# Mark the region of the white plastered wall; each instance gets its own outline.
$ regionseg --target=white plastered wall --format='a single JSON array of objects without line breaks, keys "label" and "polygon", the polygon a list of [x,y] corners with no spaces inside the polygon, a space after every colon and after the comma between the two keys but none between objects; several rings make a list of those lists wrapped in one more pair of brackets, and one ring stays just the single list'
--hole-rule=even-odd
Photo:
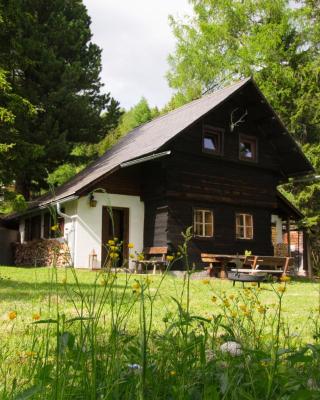
[{"label": "white plastered wall", "polygon": [[[96,207],[89,207],[89,196],[82,197],[77,200],[77,206],[75,224],[75,255],[74,266],[80,268],[89,268],[89,255],[93,250],[97,255],[97,267],[101,267],[101,247],[102,225],[102,212],[103,206],[129,208],[129,242],[134,244],[136,251],[141,252],[143,248],[144,214],[144,205],[139,196],[133,196],[114,194],[98,193],[94,193],[94,197],[97,203]],[[68,207],[65,207],[65,213],[71,215],[74,213],[69,212]]]},{"label": "white plastered wall", "polygon": [[271,222],[274,223],[275,223],[276,229],[276,244],[283,243],[282,222],[282,219],[277,215],[272,215],[271,218]]}]

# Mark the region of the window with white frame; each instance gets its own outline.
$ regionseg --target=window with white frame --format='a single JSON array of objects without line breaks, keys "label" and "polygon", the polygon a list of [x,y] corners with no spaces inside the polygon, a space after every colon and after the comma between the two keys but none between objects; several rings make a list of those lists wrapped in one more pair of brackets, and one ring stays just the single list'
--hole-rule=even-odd
[{"label": "window with white frame", "polygon": [[195,209],[194,212],[194,235],[198,237],[213,237],[214,229],[214,218],[213,213],[211,210],[203,209]]},{"label": "window with white frame", "polygon": [[253,239],[253,217],[251,214],[239,213],[237,214],[236,215],[236,238],[239,239]]}]

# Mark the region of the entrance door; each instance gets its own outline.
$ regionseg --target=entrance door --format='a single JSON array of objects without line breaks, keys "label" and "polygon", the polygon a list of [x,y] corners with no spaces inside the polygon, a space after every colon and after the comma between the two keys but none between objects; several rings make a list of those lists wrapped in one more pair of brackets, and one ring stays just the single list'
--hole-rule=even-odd
[{"label": "entrance door", "polygon": [[110,209],[109,207],[103,207],[102,220],[102,261],[101,266],[104,267],[107,255],[107,249],[106,244],[110,240],[117,238],[119,242],[123,242],[122,250],[119,255],[119,261],[118,266],[122,265],[124,260],[128,260],[128,253],[129,231],[129,208],[122,208],[114,207]]}]

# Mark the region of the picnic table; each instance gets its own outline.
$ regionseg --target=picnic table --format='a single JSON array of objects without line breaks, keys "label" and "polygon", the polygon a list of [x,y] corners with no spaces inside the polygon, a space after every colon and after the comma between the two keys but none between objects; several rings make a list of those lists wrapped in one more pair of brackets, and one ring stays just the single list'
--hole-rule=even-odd
[{"label": "picnic table", "polygon": [[202,261],[206,263],[209,263],[209,268],[211,272],[214,268],[213,264],[215,263],[219,263],[221,268],[220,277],[221,279],[227,278],[228,274],[227,268],[228,264],[228,263],[233,262],[239,261],[243,262],[244,261],[246,257],[242,255],[236,255],[216,254],[212,254],[202,253],[201,256]]}]

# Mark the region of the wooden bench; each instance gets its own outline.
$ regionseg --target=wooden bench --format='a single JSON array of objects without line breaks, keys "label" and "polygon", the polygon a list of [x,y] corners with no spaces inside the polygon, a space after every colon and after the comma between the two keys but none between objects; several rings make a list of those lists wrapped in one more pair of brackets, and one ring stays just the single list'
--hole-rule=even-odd
[{"label": "wooden bench", "polygon": [[266,271],[270,274],[277,274],[286,275],[288,272],[290,267],[294,266],[294,259],[291,257],[264,256],[255,256],[257,257],[255,261],[252,266],[253,269],[259,271]]},{"label": "wooden bench", "polygon": [[159,270],[162,272],[167,263],[166,258],[168,250],[168,248],[166,247],[149,247],[144,249],[143,254],[144,258],[142,259],[134,259],[133,261],[135,264],[135,273],[137,273],[139,269],[140,266],[143,272],[143,270],[147,271],[148,270],[148,266],[152,266],[153,268],[153,274],[157,273],[156,272],[157,267],[159,267]]},{"label": "wooden bench", "polygon": [[227,277],[227,264],[231,262],[236,263],[238,259],[241,263],[245,260],[245,256],[240,255],[226,255],[206,253],[201,253],[201,261],[209,266],[206,267],[210,276],[219,276],[223,278]]}]

